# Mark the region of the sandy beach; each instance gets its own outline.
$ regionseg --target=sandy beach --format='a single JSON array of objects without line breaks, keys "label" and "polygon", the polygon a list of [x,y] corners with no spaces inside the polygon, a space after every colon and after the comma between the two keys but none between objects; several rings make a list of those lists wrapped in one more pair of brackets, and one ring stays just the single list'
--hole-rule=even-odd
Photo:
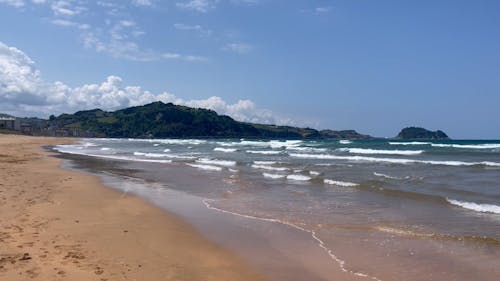
[{"label": "sandy beach", "polygon": [[0,135],[0,277],[1,281],[18,280],[229,280],[263,280],[263,277],[243,263],[238,257],[205,239],[193,228],[179,219],[133,196],[126,195],[103,186],[97,177],[66,170],[59,167],[61,160],[51,157],[40,146],[69,143],[75,140],[69,139]]}]

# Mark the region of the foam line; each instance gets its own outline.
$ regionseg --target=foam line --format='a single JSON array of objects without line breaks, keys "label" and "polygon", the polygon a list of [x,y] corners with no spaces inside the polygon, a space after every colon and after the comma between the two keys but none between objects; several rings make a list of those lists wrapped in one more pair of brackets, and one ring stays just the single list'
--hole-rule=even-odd
[{"label": "foam line", "polygon": [[324,241],[319,238],[314,230],[310,230],[289,222],[271,218],[266,218],[249,215],[242,214],[225,210],[212,206],[208,201],[215,201],[211,199],[203,199],[202,201],[205,206],[209,209],[224,213],[233,215],[245,218],[250,219],[285,225],[303,232],[309,233],[313,239],[317,242],[319,247],[323,249],[329,256],[333,260],[338,264],[340,269],[344,272],[352,274],[356,276],[369,278],[374,280],[383,281],[378,278],[364,273],[358,272],[353,271],[346,268],[345,261],[339,258],[334,254],[332,250],[327,247]]}]

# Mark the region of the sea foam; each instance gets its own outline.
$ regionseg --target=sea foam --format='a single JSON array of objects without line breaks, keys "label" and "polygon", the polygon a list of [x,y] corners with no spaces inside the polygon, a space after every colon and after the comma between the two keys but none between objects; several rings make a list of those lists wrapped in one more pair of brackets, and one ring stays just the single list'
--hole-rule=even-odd
[{"label": "sea foam", "polygon": [[286,176],[286,177],[288,180],[299,181],[307,181],[311,180],[311,177],[303,175],[293,174],[291,175]]},{"label": "sea foam", "polygon": [[446,198],[447,202],[454,205],[459,206],[466,209],[471,210],[478,212],[487,213],[500,214],[500,206],[491,204],[480,204],[472,202],[460,201],[452,199]]},{"label": "sea foam", "polygon": [[353,148],[340,148],[337,150],[347,152],[355,154],[378,154],[399,155],[417,155],[423,153],[423,150],[383,150],[373,149]]},{"label": "sea foam", "polygon": [[259,169],[269,170],[276,171],[287,171],[288,169],[289,168],[281,167],[275,167],[264,165],[257,165],[255,164],[251,166],[252,168]]},{"label": "sea foam", "polygon": [[350,182],[340,181],[328,179],[324,179],[324,182],[325,184],[334,185],[345,187],[349,187],[358,186],[358,184]]},{"label": "sea foam", "polygon": [[383,158],[360,156],[341,156],[326,154],[295,154],[293,153],[289,155],[296,158],[311,159],[318,159],[341,160],[353,161],[376,162],[382,162],[400,164],[411,164],[416,163],[437,165],[458,166],[471,166],[480,165],[487,166],[500,167],[500,163],[488,161],[476,162],[450,161],[426,160],[407,159],[397,158]]},{"label": "sea foam", "polygon": [[210,165],[198,164],[186,164],[189,166],[200,169],[204,170],[213,171],[222,171],[222,168],[217,166]]},{"label": "sea foam", "polygon": [[246,152],[251,154],[255,154],[272,155],[277,155],[282,153],[282,151],[277,151],[261,150],[247,150]]},{"label": "sea foam", "polygon": [[235,166],[237,162],[233,161],[225,160],[220,160],[203,158],[195,161],[198,163],[211,165],[228,166]]},{"label": "sea foam", "polygon": [[445,147],[452,148],[471,149],[493,149],[500,148],[500,144],[480,144],[472,145],[452,144],[431,144],[431,146],[436,147]]},{"label": "sea foam", "polygon": [[413,141],[415,142],[389,142],[390,145],[428,145],[432,143],[430,142],[419,142]]},{"label": "sea foam", "polygon": [[227,148],[217,147],[212,150],[222,152],[229,153],[235,152],[238,150],[235,148]]},{"label": "sea foam", "polygon": [[280,179],[286,177],[286,175],[276,174],[267,173],[263,173],[263,176],[267,178],[276,179]]}]

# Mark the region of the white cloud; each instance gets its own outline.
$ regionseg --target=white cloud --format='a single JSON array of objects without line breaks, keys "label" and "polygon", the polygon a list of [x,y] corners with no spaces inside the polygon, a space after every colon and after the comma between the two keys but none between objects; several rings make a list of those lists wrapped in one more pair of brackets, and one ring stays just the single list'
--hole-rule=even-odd
[{"label": "white cloud", "polygon": [[187,1],[182,2],[178,2],[177,1],[176,6],[182,9],[205,13],[216,8],[216,4],[220,1],[218,0],[189,0]]},{"label": "white cloud", "polygon": [[226,44],[226,45],[223,49],[225,50],[234,52],[240,54],[246,54],[251,52],[255,48],[251,45],[246,43],[242,43],[241,42],[237,43],[232,43]]},{"label": "white cloud", "polygon": [[23,0],[0,0],[0,4],[6,4],[17,8],[21,8],[25,6],[25,4]]},{"label": "white cloud", "polygon": [[50,6],[55,16],[71,17],[79,14],[86,10],[87,9],[74,3],[74,1],[70,0],[64,1],[66,0],[60,0],[58,1],[53,1]]},{"label": "white cloud", "polygon": [[132,3],[133,5],[138,6],[152,6],[153,4],[154,3],[150,0],[133,0]]},{"label": "white cloud", "polygon": [[327,13],[331,11],[332,9],[332,7],[328,6],[323,6],[321,7],[316,7],[314,10],[315,13]]},{"label": "white cloud", "polygon": [[176,23],[175,25],[174,23],[174,28],[178,30],[185,31],[191,31],[199,33],[202,36],[209,36],[213,33],[212,32],[210,29],[206,29],[201,26],[202,25],[191,25],[180,23]]},{"label": "white cloud", "polygon": [[10,47],[0,41],[0,101],[0,112],[7,113],[18,116],[39,116],[46,117],[51,114],[70,113],[80,110],[99,108],[106,110],[113,110],[126,107],[141,105],[155,101],[170,102],[177,104],[210,109],[214,110],[220,114],[228,115],[240,121],[269,123],[290,123],[289,120],[276,118],[270,111],[260,109],[250,100],[240,100],[233,104],[226,102],[222,98],[215,96],[202,100],[185,100],[167,92],[156,94],[150,92],[138,86],[125,86],[121,77],[115,76],[110,76],[100,83],[88,84],[78,87],[70,87],[62,82],[47,82],[42,79],[39,70],[35,67],[35,63],[22,51],[14,47]]}]

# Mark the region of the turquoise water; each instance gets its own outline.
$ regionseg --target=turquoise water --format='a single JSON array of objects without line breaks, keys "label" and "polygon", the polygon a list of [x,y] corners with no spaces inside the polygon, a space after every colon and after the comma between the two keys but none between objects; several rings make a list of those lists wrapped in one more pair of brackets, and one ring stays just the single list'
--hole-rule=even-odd
[{"label": "turquoise water", "polygon": [[[264,222],[281,223],[300,231],[314,231],[318,239],[356,270],[383,280],[441,280],[446,277],[455,280],[497,280],[499,276],[500,244],[500,141],[465,140],[459,141],[334,140],[321,141],[247,140],[180,140],[86,139],[77,144],[55,147],[61,152],[88,156],[104,162],[116,162],[135,171],[134,176],[144,180],[164,184],[165,188],[196,196],[208,209]],[[398,262],[398,270],[388,273],[383,266],[390,262]],[[353,249],[363,250],[363,255],[353,254]],[[408,272],[414,272],[419,278],[409,277]]]}]

